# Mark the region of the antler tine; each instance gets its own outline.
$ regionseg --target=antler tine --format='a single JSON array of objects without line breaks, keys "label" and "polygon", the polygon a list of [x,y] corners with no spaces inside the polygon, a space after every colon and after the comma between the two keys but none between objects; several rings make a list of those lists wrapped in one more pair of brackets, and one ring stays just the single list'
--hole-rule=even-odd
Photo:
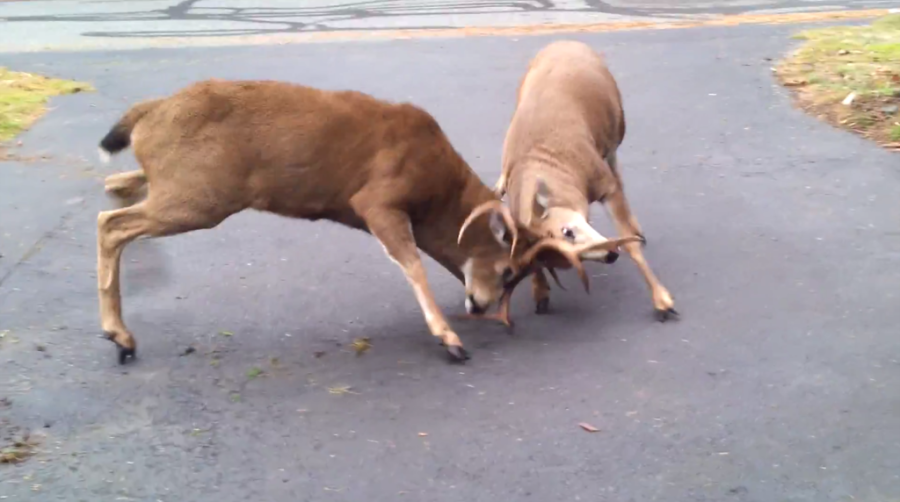
[{"label": "antler tine", "polygon": [[589,281],[580,258],[579,253],[577,248],[565,241],[552,238],[545,238],[529,249],[522,258],[522,263],[526,267],[534,261],[539,253],[548,249],[552,249],[565,257],[573,266],[576,270],[583,283],[585,290],[589,293]]},{"label": "antler tine", "polygon": [[547,270],[556,283],[560,288],[561,289],[565,291],[566,289],[561,283],[556,273],[554,268],[550,267],[546,267]]},{"label": "antler tine", "polygon": [[491,211],[495,211],[499,212],[512,236],[512,243],[509,256],[513,257],[518,241],[518,226],[515,222],[508,207],[498,200],[492,200],[481,204],[474,209],[466,219],[460,229],[458,236],[458,244],[460,244],[465,233],[469,226],[479,217]]},{"label": "antler tine", "polygon": [[468,216],[461,227],[458,236],[458,244],[460,244],[465,233],[470,224],[481,215],[495,208],[497,201],[488,201],[476,207]]},{"label": "antler tine", "polygon": [[635,236],[631,236],[627,237],[623,237],[609,240],[597,243],[590,243],[575,247],[575,250],[579,256],[584,253],[592,251],[602,250],[611,251],[631,242],[640,242],[642,238]]}]

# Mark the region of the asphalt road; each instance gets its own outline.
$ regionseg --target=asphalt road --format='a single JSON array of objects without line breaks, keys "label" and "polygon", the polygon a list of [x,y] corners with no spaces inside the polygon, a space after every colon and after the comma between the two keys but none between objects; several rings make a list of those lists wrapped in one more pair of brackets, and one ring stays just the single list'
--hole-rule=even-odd
[{"label": "asphalt road", "polygon": [[[514,298],[515,335],[489,324],[455,322],[473,357],[466,366],[450,365],[426,328],[407,282],[368,235],[324,223],[304,223],[256,213],[239,214],[213,230],[131,245],[124,258],[124,315],[142,344],[137,364],[119,367],[111,344],[98,338],[95,262],[96,212],[107,206],[99,180],[111,171],[94,161],[97,141],[124,109],[138,99],[165,94],[199,78],[277,78],[330,88],[355,88],[389,99],[410,100],[429,109],[487,184],[497,179],[501,144],[518,80],[529,58],[549,38],[494,38],[95,53],[33,54],[3,57],[8,66],[95,82],[99,91],[56,100],[53,111],[23,138],[22,154],[50,155],[45,161],[0,163],[0,332],[0,382],[11,403],[0,410],[7,429],[16,426],[45,434],[38,456],[18,466],[0,466],[0,498],[11,501],[515,501],[888,501],[900,498],[900,312],[897,308],[900,254],[897,156],[795,110],[770,75],[771,60],[789,49],[794,25],[576,35],[606,53],[623,90],[629,129],[620,157],[629,197],[649,240],[646,257],[678,302],[681,321],[656,324],[641,276],[626,258],[611,266],[592,266],[592,295],[579,291],[572,273],[562,276],[570,292],[553,291],[552,316],[535,316],[526,287]],[[430,260],[427,267],[441,307],[450,315],[462,312],[462,287]],[[346,345],[366,335],[374,347],[359,358]],[[612,226],[598,207],[595,222],[607,232]],[[577,427],[587,421],[601,430],[592,434]],[[128,153],[119,168],[134,166]]]}]

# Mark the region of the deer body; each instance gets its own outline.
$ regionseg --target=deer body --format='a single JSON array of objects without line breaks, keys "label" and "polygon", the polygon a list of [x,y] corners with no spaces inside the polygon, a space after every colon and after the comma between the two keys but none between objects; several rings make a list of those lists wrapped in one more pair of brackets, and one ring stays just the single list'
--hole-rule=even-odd
[{"label": "deer body", "polygon": [[[231,215],[248,208],[306,220],[328,220],[372,234],[408,278],[432,334],[440,339],[452,356],[465,360],[466,352],[434,301],[417,249],[422,249],[465,284],[467,310],[480,313],[502,296],[512,257],[501,217],[474,222],[466,240],[457,245],[457,234],[473,207],[498,199],[454,149],[432,116],[414,105],[389,103],[355,91],[326,91],[282,82],[208,80],[191,85],[167,98],[147,101],[133,106],[101,141],[101,156],[112,154],[131,146],[142,169],[108,176],[105,190],[127,204],[123,207],[98,214],[98,276],[101,323],[106,336],[118,345],[120,364],[135,353],[136,341],[122,320],[119,286],[119,262],[123,247],[136,238],[168,236],[216,226]],[[145,188],[147,196],[141,201],[131,200]]]},{"label": "deer body", "polygon": [[[640,270],[652,292],[654,306],[661,320],[675,313],[672,297],[649,268],[640,249],[645,240],[626,199],[617,161],[617,150],[624,138],[626,127],[621,95],[616,82],[602,57],[585,44],[573,41],[558,41],[548,45],[533,58],[518,90],[517,105],[504,141],[501,174],[495,188],[499,196],[508,195],[509,209],[515,221],[538,235],[558,238],[580,246],[608,241],[589,224],[589,205],[601,201],[606,207],[620,235],[640,238],[642,242],[629,242],[623,246]],[[538,269],[531,280],[538,313],[546,313],[549,303],[549,286],[542,270]],[[612,263],[619,257],[615,251],[601,250],[582,254],[582,259]],[[548,263],[549,269],[568,267],[564,262]]]}]

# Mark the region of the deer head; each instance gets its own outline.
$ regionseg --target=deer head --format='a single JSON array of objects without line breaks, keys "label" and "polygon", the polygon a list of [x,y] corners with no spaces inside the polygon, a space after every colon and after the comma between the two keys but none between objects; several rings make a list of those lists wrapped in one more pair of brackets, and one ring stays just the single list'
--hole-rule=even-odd
[{"label": "deer head", "polygon": [[518,243],[518,230],[507,208],[498,200],[491,200],[476,207],[463,223],[458,235],[457,244],[465,249],[467,257],[461,268],[466,292],[465,306],[469,314],[482,314],[494,303],[502,297],[507,285],[513,278],[517,269],[513,257],[513,253]]},{"label": "deer head", "polygon": [[[490,229],[495,239],[503,248],[508,250],[508,255],[500,257],[495,254],[492,259],[470,260],[473,265],[470,272],[466,274],[467,307],[468,317],[496,319],[510,326],[509,303],[513,291],[520,282],[539,268],[549,268],[554,278],[553,268],[575,268],[585,289],[589,293],[589,280],[583,266],[582,257],[613,254],[623,244],[641,240],[637,237],[595,240],[580,243],[570,242],[567,238],[550,235],[542,237],[530,227],[516,224],[508,208],[499,200],[492,200],[475,208],[462,225],[458,239],[459,244],[478,219],[487,216]],[[499,300],[500,306],[498,314],[486,316],[485,311],[493,302]],[[479,263],[481,274],[475,274],[474,263]],[[498,281],[489,279],[500,276]]]},{"label": "deer head", "polygon": [[609,264],[614,263],[618,258],[617,246],[606,246],[602,244],[610,241],[595,229],[582,213],[567,205],[551,205],[551,195],[550,190],[543,179],[537,179],[532,204],[531,219],[528,225],[533,233],[546,237],[551,237],[557,240],[563,241],[582,250],[579,255],[580,260],[597,261]]}]

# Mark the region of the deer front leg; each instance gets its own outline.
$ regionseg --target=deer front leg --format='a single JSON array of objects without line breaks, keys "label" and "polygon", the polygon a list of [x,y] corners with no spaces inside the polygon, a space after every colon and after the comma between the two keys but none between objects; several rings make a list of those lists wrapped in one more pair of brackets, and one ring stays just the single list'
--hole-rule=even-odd
[{"label": "deer front leg", "polygon": [[536,305],[536,314],[544,314],[548,313],[550,300],[549,296],[550,288],[549,284],[544,274],[543,269],[539,269],[532,275],[532,295]]},{"label": "deer front leg", "polygon": [[624,245],[626,251],[637,266],[643,276],[652,295],[652,299],[658,320],[663,322],[673,316],[677,316],[678,312],[674,308],[674,302],[670,294],[654,274],[642,254],[642,247],[645,240],[637,221],[631,212],[623,191],[620,187],[606,198],[605,203],[608,210],[621,237],[640,236],[643,242],[631,242]]},{"label": "deer front leg", "polygon": [[463,361],[469,358],[459,338],[449,325],[436,303],[427,281],[425,270],[420,258],[408,216],[404,212],[393,210],[371,210],[362,214],[370,231],[382,244],[388,257],[402,270],[411,286],[422,311],[426,322],[432,335],[439,338],[451,356],[456,360]]}]

